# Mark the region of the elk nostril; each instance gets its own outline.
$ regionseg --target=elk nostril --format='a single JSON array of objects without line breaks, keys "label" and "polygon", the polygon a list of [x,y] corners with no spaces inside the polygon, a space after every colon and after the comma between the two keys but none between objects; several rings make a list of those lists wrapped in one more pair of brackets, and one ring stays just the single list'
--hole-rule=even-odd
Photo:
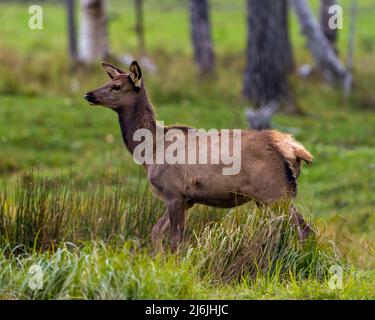
[{"label": "elk nostril", "polygon": [[84,97],[88,102],[92,96],[93,95],[89,92],[90,93],[86,93]]}]

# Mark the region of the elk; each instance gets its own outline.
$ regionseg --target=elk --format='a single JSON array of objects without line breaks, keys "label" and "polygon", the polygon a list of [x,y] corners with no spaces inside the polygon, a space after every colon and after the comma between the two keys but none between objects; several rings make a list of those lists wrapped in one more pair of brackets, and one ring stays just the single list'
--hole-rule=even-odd
[{"label": "elk", "polygon": [[[156,250],[162,249],[162,240],[168,228],[170,232],[170,244],[172,251],[176,250],[183,238],[186,211],[195,204],[202,204],[222,208],[231,208],[253,200],[260,206],[269,205],[283,198],[292,199],[297,193],[297,180],[300,173],[301,161],[311,164],[313,156],[298,142],[291,135],[272,130],[257,131],[247,130],[242,130],[240,151],[241,169],[236,175],[224,175],[222,171],[224,163],[189,164],[147,163],[143,164],[149,183],[154,194],[164,200],[166,207],[165,213],[152,228],[151,238]],[[141,142],[133,138],[138,129],[148,129],[154,136],[158,130],[162,130],[167,135],[175,129],[180,130],[185,140],[191,127],[183,126],[166,126],[160,127],[156,122],[154,110],[147,96],[141,69],[136,61],[132,61],[128,73],[108,63],[102,61],[102,66],[111,79],[108,83],[97,89],[86,93],[85,98],[91,105],[100,105],[111,109],[117,113],[124,143],[129,152],[133,154]],[[302,241],[313,231],[293,205],[290,205],[290,215]],[[214,143],[210,142],[207,153],[214,147]],[[168,148],[170,142],[163,147]]]}]

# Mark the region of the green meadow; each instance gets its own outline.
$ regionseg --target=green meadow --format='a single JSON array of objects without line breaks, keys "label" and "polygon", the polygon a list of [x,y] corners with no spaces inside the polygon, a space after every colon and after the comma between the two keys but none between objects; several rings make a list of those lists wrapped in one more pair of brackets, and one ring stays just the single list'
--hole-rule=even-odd
[{"label": "green meadow", "polygon": [[[116,114],[108,109],[89,106],[83,99],[84,93],[102,85],[107,79],[99,64],[88,67],[71,65],[68,58],[64,7],[56,3],[44,3],[44,30],[28,29],[28,4],[0,3],[0,299],[330,299],[375,299],[375,89],[375,6],[371,0],[362,0],[358,5],[354,60],[354,87],[351,96],[346,99],[340,89],[329,87],[317,74],[306,80],[296,75],[290,76],[290,88],[302,112],[299,116],[279,113],[273,118],[273,127],[291,133],[315,156],[313,166],[303,166],[296,204],[314,227],[317,236],[305,243],[298,242],[294,230],[289,224],[285,202],[261,211],[251,203],[232,210],[195,206],[189,212],[184,244],[177,253],[153,254],[150,238],[151,227],[164,212],[164,205],[149,192],[144,169],[135,164],[123,145]],[[200,128],[248,128],[244,111],[250,104],[241,97],[246,43],[245,1],[212,0],[212,28],[217,61],[217,73],[210,79],[199,78],[192,59],[187,6],[183,1],[165,1],[147,0],[145,4],[145,31],[147,52],[157,66],[157,72],[144,72],[145,83],[159,119],[167,124],[181,123]],[[127,54],[137,55],[132,2],[110,0],[109,29],[111,53],[118,57]],[[313,63],[293,12],[290,21],[292,43],[297,65]],[[339,32],[339,54],[345,62],[347,50],[350,1],[342,1],[344,9],[344,29]],[[29,271],[33,264],[43,269],[43,287],[33,291],[29,285],[33,275]],[[343,273],[342,288],[330,289],[331,266],[341,266]]]}]

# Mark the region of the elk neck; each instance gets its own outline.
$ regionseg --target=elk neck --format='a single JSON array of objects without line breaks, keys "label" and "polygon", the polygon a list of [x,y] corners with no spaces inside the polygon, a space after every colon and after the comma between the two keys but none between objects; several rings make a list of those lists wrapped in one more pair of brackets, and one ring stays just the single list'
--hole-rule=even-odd
[{"label": "elk neck", "polygon": [[143,85],[133,106],[129,106],[126,110],[121,109],[118,113],[119,122],[124,143],[131,154],[133,154],[133,152],[136,147],[142,141],[134,141],[133,137],[135,132],[139,129],[147,129],[151,131],[155,136],[156,128],[156,123],[155,116],[153,108],[148,99]]}]

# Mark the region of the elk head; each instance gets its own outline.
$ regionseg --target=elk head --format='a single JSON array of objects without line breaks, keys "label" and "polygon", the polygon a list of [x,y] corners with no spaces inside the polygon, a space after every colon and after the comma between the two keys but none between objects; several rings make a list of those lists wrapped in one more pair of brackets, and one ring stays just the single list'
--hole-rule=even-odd
[{"label": "elk head", "polygon": [[106,62],[102,62],[102,67],[111,79],[112,80],[100,87],[85,94],[84,98],[92,105],[100,105],[107,107],[116,111],[117,110],[134,105],[136,99],[143,85],[142,74],[141,69],[136,61],[133,61],[130,66],[129,73],[125,72],[118,68]]}]

